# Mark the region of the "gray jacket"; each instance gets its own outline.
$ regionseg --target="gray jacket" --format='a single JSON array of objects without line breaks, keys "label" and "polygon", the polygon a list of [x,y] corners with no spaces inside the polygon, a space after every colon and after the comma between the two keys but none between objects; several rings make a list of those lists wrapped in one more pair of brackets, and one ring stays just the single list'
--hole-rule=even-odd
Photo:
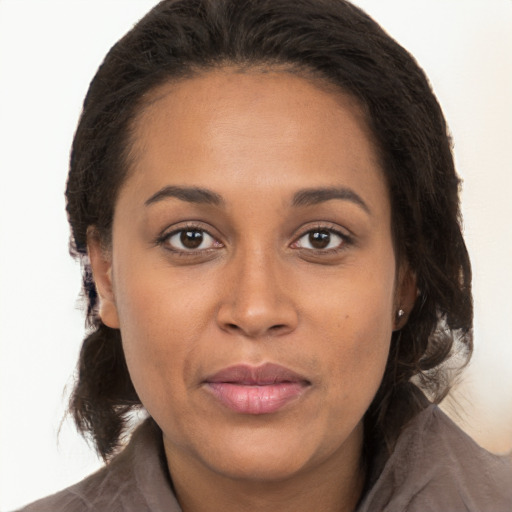
[{"label": "gray jacket", "polygon": [[[510,460],[489,453],[480,447],[454,424],[437,406],[430,405],[410,422],[402,432],[392,454],[371,476],[373,483],[362,499],[356,512],[512,512],[512,464]],[[164,456],[161,431],[152,420],[146,420],[135,432],[126,448],[104,468],[73,486],[28,506],[20,512],[182,512],[173,491]]]}]

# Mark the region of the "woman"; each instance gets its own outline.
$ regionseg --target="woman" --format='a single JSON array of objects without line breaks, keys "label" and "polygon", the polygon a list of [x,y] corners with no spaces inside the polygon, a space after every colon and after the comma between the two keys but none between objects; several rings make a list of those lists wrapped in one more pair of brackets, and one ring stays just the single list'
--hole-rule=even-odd
[{"label": "woman", "polygon": [[[455,352],[468,358],[472,348],[471,271],[460,229],[458,186],[444,119],[423,73],[411,57],[362,12],[341,0],[261,1],[183,0],[162,2],[111,50],[90,86],[73,146],[67,193],[73,250],[81,258],[91,331],[82,348],[79,377],[70,405],[79,429],[92,438],[108,464],[105,469],[67,490],[30,506],[26,510],[454,510],[510,510],[512,472],[506,462],[481,450],[428,401],[439,402],[450,386],[441,364]],[[131,411],[142,406],[150,416],[120,452]]]}]

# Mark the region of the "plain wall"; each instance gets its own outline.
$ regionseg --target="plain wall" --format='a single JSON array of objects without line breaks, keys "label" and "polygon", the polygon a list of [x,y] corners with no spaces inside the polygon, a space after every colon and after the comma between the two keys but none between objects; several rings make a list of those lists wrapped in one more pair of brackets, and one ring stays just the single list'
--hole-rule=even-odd
[{"label": "plain wall", "polygon": [[[63,197],[70,144],[88,84],[108,48],[156,2],[149,0],[0,0],[0,455],[0,510],[7,511],[76,482],[101,464],[67,420],[61,423],[84,329],[77,299],[80,289],[80,268],[67,254],[68,231]],[[388,32],[413,53],[428,74],[445,113],[453,135],[457,167],[464,181],[462,193],[465,233],[474,268],[475,322],[475,354],[464,380],[454,394],[459,404],[456,414],[448,403],[447,408],[472,436],[489,449],[503,452],[512,449],[512,198],[512,1],[500,0],[357,0]]]}]

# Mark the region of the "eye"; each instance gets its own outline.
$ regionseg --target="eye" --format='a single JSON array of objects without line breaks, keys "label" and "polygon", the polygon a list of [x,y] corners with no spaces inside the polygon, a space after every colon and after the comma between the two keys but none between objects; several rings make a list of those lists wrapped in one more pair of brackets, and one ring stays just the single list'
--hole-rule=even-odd
[{"label": "eye", "polygon": [[222,244],[205,231],[197,228],[187,228],[174,232],[167,236],[165,242],[173,250],[182,252],[206,250],[218,247],[222,247]]},{"label": "eye", "polygon": [[331,229],[323,228],[319,229],[310,230],[299,238],[293,245],[296,248],[315,250],[335,250],[340,248],[347,241],[347,237],[344,236]]}]

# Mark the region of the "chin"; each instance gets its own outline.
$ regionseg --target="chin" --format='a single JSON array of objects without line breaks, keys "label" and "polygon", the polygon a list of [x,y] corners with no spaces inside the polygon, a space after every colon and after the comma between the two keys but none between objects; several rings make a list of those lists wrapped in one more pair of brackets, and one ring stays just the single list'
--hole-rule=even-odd
[{"label": "chin", "polygon": [[249,482],[254,482],[267,483],[284,481],[295,476],[303,471],[307,470],[312,461],[307,457],[290,457],[290,453],[269,453],[265,450],[260,450],[260,453],[255,454],[252,450],[246,451],[233,454],[224,454],[225,458],[222,460],[216,459],[209,464],[211,469],[217,473],[232,480],[241,480]]},{"label": "chin", "polygon": [[[255,482],[276,482],[285,480],[317,466],[330,457],[343,442],[340,438],[332,439],[328,436],[316,434],[311,430],[297,427],[294,429],[263,426],[238,429],[210,436],[210,441],[201,445],[196,455],[203,459],[203,463],[216,473],[235,480],[243,480]],[[204,446],[209,446],[209,450],[204,450]]]}]

